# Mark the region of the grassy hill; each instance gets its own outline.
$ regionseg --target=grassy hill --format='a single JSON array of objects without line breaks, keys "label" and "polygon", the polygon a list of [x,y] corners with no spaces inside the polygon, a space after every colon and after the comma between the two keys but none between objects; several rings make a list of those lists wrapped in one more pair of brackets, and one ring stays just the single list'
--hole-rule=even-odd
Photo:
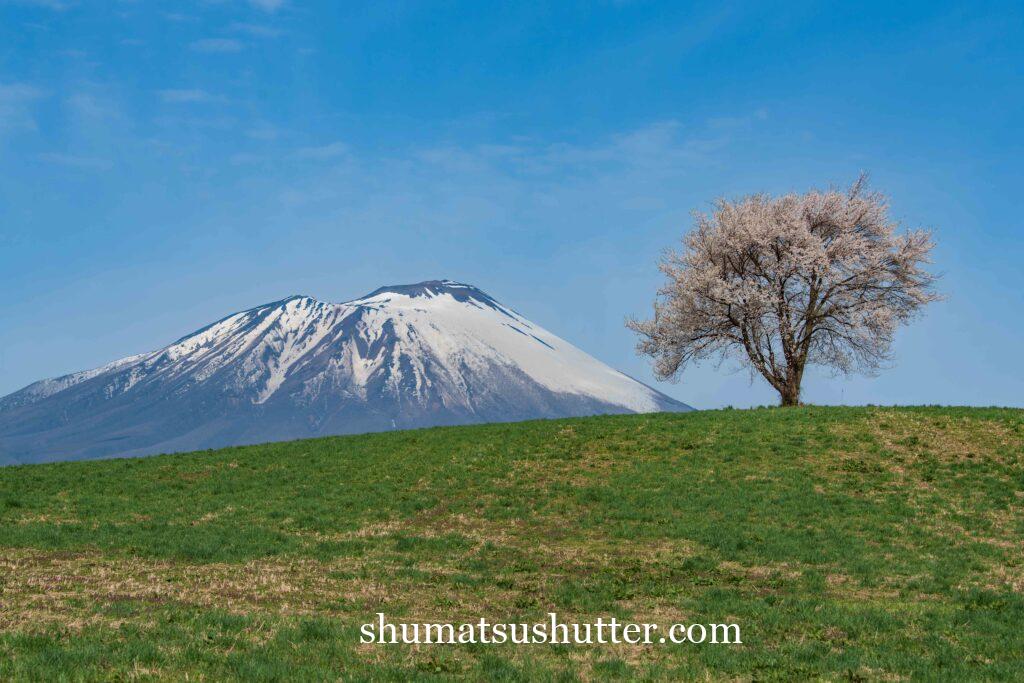
[{"label": "grassy hill", "polygon": [[[1003,679],[1021,676],[1024,661],[1024,410],[799,408],[603,417],[341,437],[141,459],[0,468],[0,679],[298,679],[452,677],[523,679],[603,679],[616,677],[869,680],[910,678]],[[540,621],[552,610],[564,621],[592,621],[599,615],[659,623],[735,621],[742,627],[743,646],[408,646],[358,644],[359,625],[384,611],[392,621]]]}]

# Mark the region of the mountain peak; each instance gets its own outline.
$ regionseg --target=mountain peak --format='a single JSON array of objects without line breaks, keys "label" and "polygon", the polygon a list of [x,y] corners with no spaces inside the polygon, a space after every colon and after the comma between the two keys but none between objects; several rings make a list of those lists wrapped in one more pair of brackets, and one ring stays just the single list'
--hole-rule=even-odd
[{"label": "mountain peak", "polygon": [[388,295],[430,299],[446,295],[458,302],[485,306],[505,314],[512,312],[482,290],[472,285],[447,279],[428,280],[413,284],[393,285],[381,287],[352,303],[356,303],[373,299],[377,300]]},{"label": "mountain peak", "polygon": [[[361,297],[345,302],[345,304],[357,304],[373,299],[378,299],[390,294],[412,298],[432,298],[446,294],[460,302],[472,300],[499,309],[504,308],[492,297],[473,285],[448,279],[433,279],[415,283],[382,286]],[[269,302],[248,310],[269,309],[284,307],[295,302],[308,302],[315,304],[332,306],[337,304],[327,302],[305,294],[294,294],[281,299]]]},{"label": "mountain peak", "polygon": [[362,298],[366,299],[389,293],[403,295],[411,297],[429,297],[444,294],[450,294],[457,298],[469,296],[489,300],[493,299],[475,286],[447,279],[434,279],[411,284],[389,285],[381,287]]}]

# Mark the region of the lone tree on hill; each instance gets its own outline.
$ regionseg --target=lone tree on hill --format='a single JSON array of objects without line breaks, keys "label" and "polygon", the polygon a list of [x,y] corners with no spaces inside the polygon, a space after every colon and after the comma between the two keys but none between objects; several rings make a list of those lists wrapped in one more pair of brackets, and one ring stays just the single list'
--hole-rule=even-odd
[{"label": "lone tree on hill", "polygon": [[828,365],[837,372],[874,374],[888,358],[896,327],[914,318],[923,306],[940,298],[933,289],[936,277],[925,270],[933,244],[930,233],[918,229],[898,236],[884,196],[868,190],[863,175],[846,192],[831,190],[772,197],[761,193],[732,201],[718,199],[711,215],[695,214],[695,228],[684,237],[682,253],[667,251],[659,267],[668,279],[655,302],[653,320],[631,320],[626,324],[640,336],[637,352],[654,357],[656,375],[661,379],[674,379],[688,365],[713,358],[723,361],[733,357],[762,375],[780,394],[782,406],[798,405],[806,364]]}]

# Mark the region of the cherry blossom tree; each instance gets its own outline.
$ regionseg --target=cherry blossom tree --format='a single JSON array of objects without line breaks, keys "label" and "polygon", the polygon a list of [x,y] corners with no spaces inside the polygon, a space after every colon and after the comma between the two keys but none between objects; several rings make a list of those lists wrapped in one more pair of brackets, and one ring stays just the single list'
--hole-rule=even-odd
[{"label": "cherry blossom tree", "polygon": [[639,335],[638,352],[653,357],[656,376],[664,380],[678,377],[687,366],[709,359],[734,359],[762,376],[779,392],[782,406],[798,405],[806,365],[824,365],[839,373],[876,373],[888,359],[897,326],[913,319],[925,305],[940,298],[934,291],[936,277],[925,270],[933,244],[930,233],[919,229],[898,234],[885,197],[868,189],[864,175],[845,192],[834,189],[774,197],[760,193],[733,201],[718,199],[711,214],[696,214],[694,229],[684,237],[682,252],[667,250],[659,267],[667,278],[655,301],[653,320],[631,320],[626,324]]}]

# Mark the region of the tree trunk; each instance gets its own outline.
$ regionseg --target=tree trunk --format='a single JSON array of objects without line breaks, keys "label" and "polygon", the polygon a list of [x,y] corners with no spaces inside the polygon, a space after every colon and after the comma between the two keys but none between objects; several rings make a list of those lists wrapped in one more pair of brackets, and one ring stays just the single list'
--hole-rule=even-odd
[{"label": "tree trunk", "polygon": [[785,407],[796,406],[800,405],[800,373],[795,376],[791,376],[786,382],[780,390],[781,406]]}]

